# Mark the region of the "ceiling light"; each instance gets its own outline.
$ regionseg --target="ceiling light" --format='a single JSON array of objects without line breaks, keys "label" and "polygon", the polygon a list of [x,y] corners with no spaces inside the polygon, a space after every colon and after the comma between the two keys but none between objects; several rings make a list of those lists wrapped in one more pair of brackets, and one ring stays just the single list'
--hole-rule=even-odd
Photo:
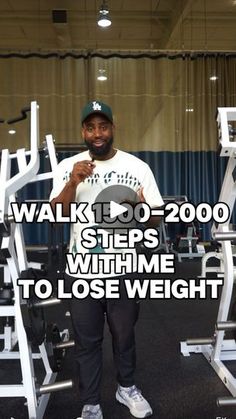
[{"label": "ceiling light", "polygon": [[188,112],[194,112],[194,109],[190,107],[188,108],[186,108],[185,111]]},{"label": "ceiling light", "polygon": [[108,6],[107,6],[104,1],[100,8],[99,12],[98,23],[97,21],[99,27],[105,28],[110,26],[112,22],[111,21],[109,14]]},{"label": "ceiling light", "polygon": [[102,81],[106,81],[107,79],[106,72],[107,71],[103,69],[99,69],[98,72],[97,80]]},{"label": "ceiling light", "polygon": [[219,78],[215,75],[214,75],[209,78],[211,81],[215,81]]},{"label": "ceiling light", "polygon": [[11,129],[7,132],[11,135],[13,135],[17,132],[16,131],[15,129]]}]

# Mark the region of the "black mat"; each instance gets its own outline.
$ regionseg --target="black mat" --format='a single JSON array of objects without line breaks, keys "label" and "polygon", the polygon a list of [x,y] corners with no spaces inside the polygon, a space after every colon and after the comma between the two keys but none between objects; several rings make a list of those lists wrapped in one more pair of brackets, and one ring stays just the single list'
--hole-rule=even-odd
[{"label": "black mat", "polygon": [[[203,356],[199,354],[194,354],[189,357],[184,357],[180,352],[180,341],[193,337],[208,337],[213,335],[219,301],[209,299],[203,300],[144,300],[141,305],[140,318],[136,330],[137,352],[137,365],[136,382],[152,405],[154,413],[153,419],[210,419],[223,418],[232,419],[236,418],[236,407],[225,407],[219,408],[216,403],[217,397],[230,396],[226,388]],[[112,358],[111,343],[109,332],[106,327],[104,339],[104,369],[102,393],[102,406],[105,419],[132,419],[126,407],[119,405],[115,400],[116,381]],[[73,390],[55,393],[51,395],[44,419],[74,419],[80,417],[81,405],[77,398],[76,385]],[[27,411],[23,398],[1,398],[0,403],[0,419],[28,419]],[[19,378],[19,370],[17,361],[4,361],[0,360],[0,384]],[[200,272],[200,261],[187,261],[177,264],[176,277],[187,278],[195,278]],[[63,371],[58,374],[58,380],[72,378],[76,381],[76,375],[73,357],[73,349],[69,349],[65,361]],[[65,315],[66,305],[55,308],[50,312],[50,316],[56,316],[57,321],[62,328],[69,325],[69,320]]]}]

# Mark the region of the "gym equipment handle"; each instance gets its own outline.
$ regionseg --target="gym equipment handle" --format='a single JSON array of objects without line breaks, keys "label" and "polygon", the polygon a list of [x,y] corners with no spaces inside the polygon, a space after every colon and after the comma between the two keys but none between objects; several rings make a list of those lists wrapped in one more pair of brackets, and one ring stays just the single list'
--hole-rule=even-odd
[{"label": "gym equipment handle", "polygon": [[213,233],[213,238],[217,241],[235,240],[236,240],[236,231],[229,231],[227,232],[217,232]]},{"label": "gym equipment handle", "polygon": [[236,403],[236,398],[232,397],[221,397],[223,398],[218,398],[217,400],[217,404],[219,407],[226,406],[230,406],[234,405],[235,407]]},{"label": "gym equipment handle", "polygon": [[32,305],[33,307],[40,308],[48,307],[59,304],[60,302],[61,304],[61,300],[56,298],[51,298],[47,300],[36,301],[38,302],[33,302]]},{"label": "gym equipment handle", "polygon": [[37,390],[37,393],[40,395],[48,393],[57,392],[57,391],[71,389],[73,386],[73,381],[71,380],[63,380],[65,381],[58,382],[51,384],[44,385],[40,386]]},{"label": "gym equipment handle", "polygon": [[69,340],[67,341],[63,341],[54,345],[53,344],[53,348],[58,349],[67,349],[71,347],[74,347],[75,345],[75,341],[73,340]]},{"label": "gym equipment handle", "polygon": [[234,321],[221,321],[223,322],[219,322],[216,324],[216,328],[218,331],[225,330],[232,330],[236,329],[236,322]]},{"label": "gym equipment handle", "polygon": [[215,343],[215,339],[212,337],[208,338],[201,338],[187,339],[186,342],[187,345],[208,345],[213,344]]}]

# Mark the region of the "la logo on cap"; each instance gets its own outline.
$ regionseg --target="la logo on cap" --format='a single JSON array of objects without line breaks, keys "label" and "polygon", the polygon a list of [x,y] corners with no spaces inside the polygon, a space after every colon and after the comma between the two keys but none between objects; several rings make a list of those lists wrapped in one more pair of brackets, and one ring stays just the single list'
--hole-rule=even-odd
[{"label": "la logo on cap", "polygon": [[93,101],[93,110],[99,110],[100,112],[101,108],[101,105],[95,101]]}]

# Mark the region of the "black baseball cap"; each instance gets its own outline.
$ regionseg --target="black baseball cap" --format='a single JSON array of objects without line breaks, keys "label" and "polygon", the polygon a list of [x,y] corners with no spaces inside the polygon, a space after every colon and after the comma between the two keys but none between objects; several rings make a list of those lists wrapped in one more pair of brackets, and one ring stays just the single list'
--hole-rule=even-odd
[{"label": "black baseball cap", "polygon": [[110,107],[104,103],[100,101],[95,100],[91,102],[90,102],[82,109],[81,118],[82,125],[86,118],[93,114],[101,114],[105,116],[112,124],[113,122],[113,118],[112,111]]}]

